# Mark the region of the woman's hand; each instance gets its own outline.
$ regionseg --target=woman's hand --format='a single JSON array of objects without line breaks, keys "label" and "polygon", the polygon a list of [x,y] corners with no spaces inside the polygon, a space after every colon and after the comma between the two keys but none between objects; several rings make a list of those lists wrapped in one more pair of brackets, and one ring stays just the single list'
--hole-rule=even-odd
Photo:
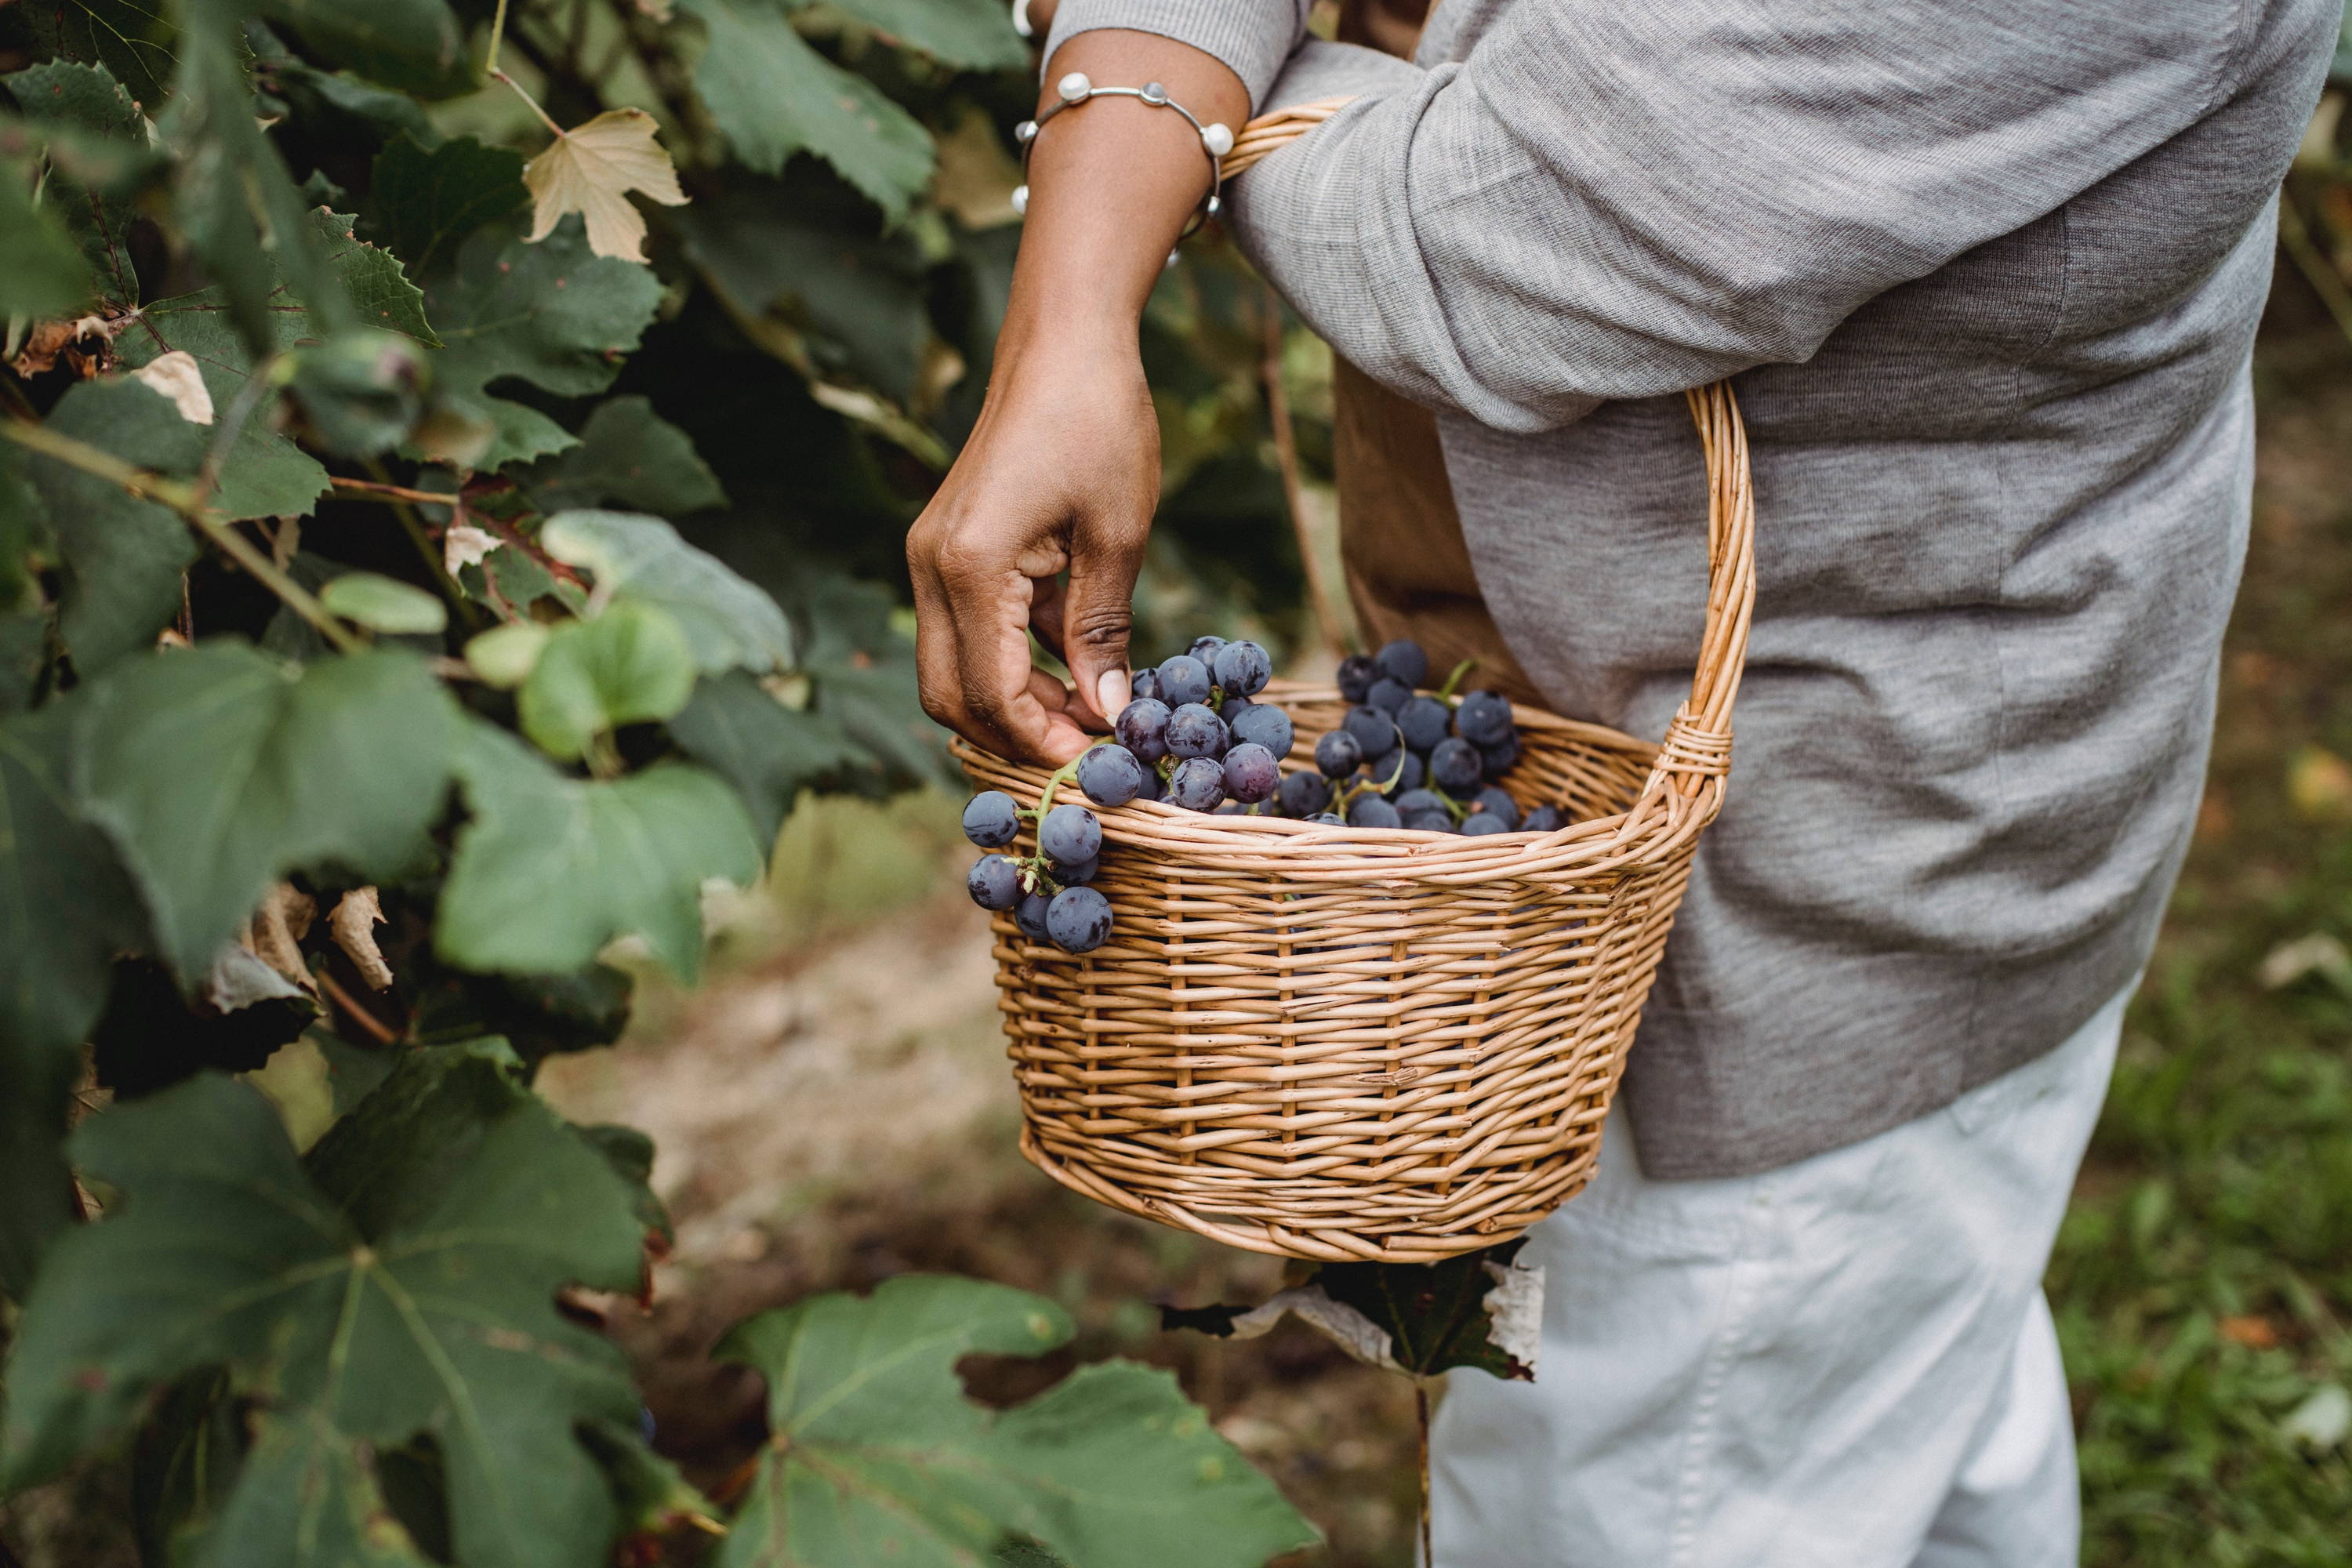
[{"label": "woman's hand", "polygon": [[[1157,425],[1132,332],[1025,350],[1004,344],[982,416],[957,463],[908,536],[908,552],[919,616],[919,678],[923,705],[935,719],[1001,755],[1057,764],[1080,752],[1128,700],[1127,657],[1132,590],[1157,498],[1160,458]],[[1072,669],[1071,689],[1033,667],[1027,633],[1031,630]]]}]

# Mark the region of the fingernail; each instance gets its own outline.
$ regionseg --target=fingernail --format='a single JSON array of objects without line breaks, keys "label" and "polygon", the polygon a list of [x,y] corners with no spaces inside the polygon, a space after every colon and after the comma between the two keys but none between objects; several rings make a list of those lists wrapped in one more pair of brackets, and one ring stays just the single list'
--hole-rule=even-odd
[{"label": "fingernail", "polygon": [[1116,718],[1129,702],[1131,688],[1129,674],[1123,669],[1105,671],[1098,680],[1099,710],[1107,718]]}]

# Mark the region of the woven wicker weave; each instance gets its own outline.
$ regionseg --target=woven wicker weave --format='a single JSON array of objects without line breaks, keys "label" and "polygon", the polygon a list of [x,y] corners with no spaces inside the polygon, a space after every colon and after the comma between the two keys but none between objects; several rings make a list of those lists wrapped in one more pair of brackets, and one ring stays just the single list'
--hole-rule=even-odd
[{"label": "woven wicker weave", "polygon": [[[1510,1238],[1580,1189],[1594,1169],[1603,1121],[1685,885],[1698,835],[1720,809],[1753,596],[1753,500],[1744,429],[1727,385],[1689,395],[1709,479],[1709,595],[1692,693],[1660,745],[1521,707],[1523,758],[1503,783],[1524,806],[1561,804],[1572,824],[1554,833],[1465,837],[1195,814],[1156,802],[1099,811],[1105,843],[1097,882],[1117,912],[1114,937],[1085,957],[1028,941],[1006,915],[994,921],[1001,1005],[1024,1112],[1023,1152],[1054,1178],[1108,1205],[1253,1250],[1315,1259],[1426,1262]],[[1310,766],[1314,741],[1346,711],[1336,690],[1277,682],[1258,699],[1285,706],[1297,724],[1292,763]],[[1036,804],[1049,774],[954,742],[975,782]],[[1234,172],[1328,115],[1335,103],[1248,126],[1227,166]]]}]

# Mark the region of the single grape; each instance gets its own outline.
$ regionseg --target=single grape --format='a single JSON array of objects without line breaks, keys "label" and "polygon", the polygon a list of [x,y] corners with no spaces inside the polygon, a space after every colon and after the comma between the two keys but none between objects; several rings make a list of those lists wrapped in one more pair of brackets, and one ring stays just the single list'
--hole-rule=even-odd
[{"label": "single grape", "polygon": [[1416,788],[1402,792],[1391,797],[1391,802],[1402,814],[1409,816],[1417,811],[1434,810],[1444,812],[1447,808],[1444,798],[1435,792],[1425,788]]},{"label": "single grape", "polygon": [[1506,827],[1515,829],[1518,826],[1521,814],[1516,801],[1499,786],[1489,785],[1476,793],[1471,803],[1475,810],[1491,815],[1504,821]]},{"label": "single grape", "polygon": [[1251,703],[1237,717],[1227,720],[1234,743],[1253,743],[1264,746],[1278,759],[1288,755],[1295,738],[1293,721],[1282,708],[1270,704]]},{"label": "single grape", "polygon": [[1363,761],[1363,751],[1351,734],[1342,728],[1327,732],[1317,741],[1314,752],[1316,764],[1320,773],[1332,779],[1344,778],[1355,772]]},{"label": "single grape", "polygon": [[1522,831],[1546,833],[1556,831],[1564,825],[1564,815],[1559,806],[1548,804],[1539,805],[1528,812],[1519,826]]},{"label": "single grape", "polygon": [[1014,908],[1016,927],[1033,941],[1045,941],[1047,936],[1045,918],[1050,902],[1048,897],[1041,893],[1031,893],[1024,896]]},{"label": "single grape", "polygon": [[1385,713],[1368,705],[1360,705],[1350,710],[1343,721],[1343,728],[1356,742],[1362,754],[1367,757],[1378,757],[1398,749],[1402,743],[1402,738],[1393,721]]},{"label": "single grape", "polygon": [[1224,755],[1223,766],[1225,791],[1234,799],[1252,805],[1270,798],[1279,787],[1279,768],[1274,753],[1263,745],[1246,742],[1232,747]]},{"label": "single grape", "polygon": [[1244,639],[1226,643],[1216,651],[1212,668],[1216,685],[1228,693],[1252,697],[1265,688],[1272,676],[1271,658],[1265,648],[1254,641]]},{"label": "single grape", "polygon": [[1501,818],[1485,811],[1475,811],[1464,820],[1461,830],[1465,836],[1480,836],[1510,832],[1510,826]]},{"label": "single grape", "polygon": [[1099,873],[1099,858],[1074,866],[1055,865],[1052,871],[1053,879],[1066,886],[1092,883]]},{"label": "single grape", "polygon": [[1398,750],[1370,760],[1365,765],[1369,775],[1383,786],[1381,793],[1392,798],[1403,791],[1422,787],[1426,777],[1423,759],[1410,751]]},{"label": "single grape", "polygon": [[1316,815],[1308,820],[1317,825],[1345,826],[1345,820],[1339,815],[1327,811]]},{"label": "single grape", "polygon": [[1055,944],[1069,953],[1081,954],[1097,949],[1110,936],[1114,922],[1111,906],[1102,894],[1090,887],[1066,888],[1051,900],[1044,918],[1047,934]]},{"label": "single grape", "polygon": [[1156,667],[1134,671],[1130,678],[1131,698],[1137,700],[1160,698],[1160,677]]},{"label": "single grape", "polygon": [[1165,783],[1156,768],[1147,766],[1144,776],[1144,785],[1136,798],[1139,801],[1160,801],[1165,797]]},{"label": "single grape", "polygon": [[1173,710],[1165,732],[1170,753],[1180,758],[1220,758],[1231,744],[1229,729],[1214,711],[1202,704],[1189,703]]},{"label": "single grape", "polygon": [[1376,795],[1367,795],[1359,798],[1349,805],[1347,816],[1348,825],[1358,827],[1394,828],[1402,826],[1401,816],[1390,803]]},{"label": "single grape", "polygon": [[982,848],[997,848],[1012,842],[1018,833],[1020,824],[1017,805],[1010,795],[1001,791],[987,791],[975,795],[964,809],[961,819],[963,830],[971,842]]},{"label": "single grape", "polygon": [[1431,777],[1437,787],[1459,798],[1466,798],[1483,780],[1485,770],[1479,750],[1469,742],[1459,737],[1448,737],[1431,752],[1429,770]]},{"label": "single grape", "polygon": [[1204,703],[1209,697],[1212,682],[1207,668],[1199,659],[1186,655],[1180,655],[1164,661],[1159,668],[1159,699],[1172,709],[1188,703]]},{"label": "single grape", "polygon": [[1086,795],[1097,805],[1111,807],[1126,805],[1143,792],[1147,771],[1141,761],[1122,744],[1097,744],[1082,756],[1076,771],[1076,780]]},{"label": "single grape", "polygon": [[1200,662],[1206,668],[1211,667],[1217,653],[1226,645],[1225,639],[1212,635],[1204,635],[1195,638],[1188,649],[1188,655]]},{"label": "single grape", "polygon": [[1224,799],[1223,769],[1219,763],[1207,757],[1189,757],[1179,763],[1168,780],[1167,798],[1171,804],[1196,812],[1212,813]]},{"label": "single grape", "polygon": [[1423,831],[1451,833],[1456,830],[1451,813],[1440,808],[1401,812],[1402,826],[1407,828]]},{"label": "single grape", "polygon": [[1322,812],[1330,800],[1331,786],[1328,778],[1318,772],[1298,771],[1285,775],[1279,787],[1279,796],[1284,812],[1292,817],[1305,819]]},{"label": "single grape", "polygon": [[1217,707],[1216,711],[1230,728],[1244,712],[1255,706],[1247,697],[1226,694]]},{"label": "single grape", "polygon": [[1365,704],[1392,717],[1398,714],[1413,697],[1412,689],[1392,679],[1384,676],[1374,682],[1366,699]]},{"label": "single grape", "polygon": [[1426,686],[1429,668],[1427,655],[1417,642],[1408,638],[1390,642],[1379,650],[1373,660],[1381,674],[1399,681],[1410,689]]},{"label": "single grape", "polygon": [[1001,911],[1013,908],[1022,896],[1018,868],[1003,855],[991,854],[983,857],[972,866],[967,876],[967,889],[973,902],[983,910]]},{"label": "single grape", "polygon": [[1454,717],[1455,732],[1481,747],[1496,744],[1513,731],[1514,726],[1511,706],[1507,699],[1493,690],[1478,689],[1465,694]]},{"label": "single grape", "polygon": [[1518,761],[1522,753],[1520,742],[1515,732],[1496,744],[1479,748],[1486,776],[1495,777],[1508,772]]},{"label": "single grape", "polygon": [[1042,820],[1037,837],[1040,851],[1056,864],[1076,866],[1097,858],[1103,839],[1098,821],[1090,810],[1075,805],[1055,805]]},{"label": "single grape", "polygon": [[1349,655],[1341,661],[1338,669],[1336,683],[1343,699],[1352,705],[1363,703],[1367,700],[1371,685],[1378,677],[1378,671],[1371,658],[1363,655]]},{"label": "single grape", "polygon": [[1409,698],[1395,716],[1407,745],[1414,751],[1427,752],[1450,733],[1454,715],[1445,703],[1431,696],[1416,695]]},{"label": "single grape", "polygon": [[1119,743],[1144,763],[1154,763],[1167,754],[1165,732],[1171,710],[1166,703],[1153,697],[1139,697],[1124,708],[1114,723],[1114,732]]}]

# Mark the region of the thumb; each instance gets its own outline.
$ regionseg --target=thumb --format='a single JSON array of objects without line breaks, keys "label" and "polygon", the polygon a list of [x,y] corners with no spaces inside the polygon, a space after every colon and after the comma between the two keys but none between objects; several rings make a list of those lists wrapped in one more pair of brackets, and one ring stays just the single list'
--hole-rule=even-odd
[{"label": "thumb", "polygon": [[1108,723],[1127,706],[1131,691],[1128,660],[1132,621],[1132,595],[1140,563],[1141,535],[1103,529],[1091,537],[1074,541],[1062,616],[1065,663],[1070,668],[1076,697]]}]

